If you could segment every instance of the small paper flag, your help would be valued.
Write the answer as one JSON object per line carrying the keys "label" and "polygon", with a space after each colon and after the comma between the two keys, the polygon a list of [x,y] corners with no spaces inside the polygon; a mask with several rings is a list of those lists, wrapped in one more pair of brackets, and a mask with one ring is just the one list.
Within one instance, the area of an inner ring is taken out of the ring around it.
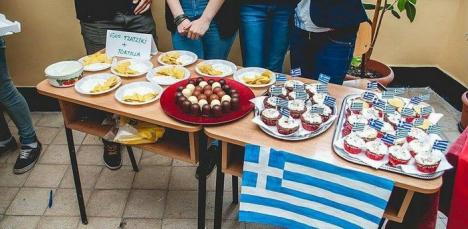
{"label": "small paper flag", "polygon": [[319,76],[318,81],[323,84],[328,84],[331,78],[329,78],[331,77],[324,74],[319,74]]}
{"label": "small paper flag", "polygon": [[291,69],[290,73],[292,77],[297,77],[302,75],[302,73],[301,68],[293,68],[295,69]]}

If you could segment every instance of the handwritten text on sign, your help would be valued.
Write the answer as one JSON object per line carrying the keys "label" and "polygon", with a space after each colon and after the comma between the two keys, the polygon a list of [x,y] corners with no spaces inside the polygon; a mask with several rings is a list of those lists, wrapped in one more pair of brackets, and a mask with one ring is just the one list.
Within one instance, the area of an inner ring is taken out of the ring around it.
{"label": "handwritten text on sign", "polygon": [[115,56],[138,59],[150,59],[150,54],[157,54],[157,49],[151,34],[147,34],[127,32],[110,30],[107,30],[106,47],[106,52],[109,57]]}

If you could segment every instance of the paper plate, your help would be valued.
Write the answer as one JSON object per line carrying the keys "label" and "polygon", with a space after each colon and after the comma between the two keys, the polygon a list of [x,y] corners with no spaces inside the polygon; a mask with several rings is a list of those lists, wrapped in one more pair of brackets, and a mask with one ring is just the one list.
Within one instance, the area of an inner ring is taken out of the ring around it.
{"label": "paper plate", "polygon": [[[168,86],[166,85],[171,85],[182,80],[188,79],[191,75],[191,73],[187,68],[180,66],[160,66],[155,68],[154,68],[148,72],[146,77],[148,81],[161,85]],[[174,67],[181,68],[184,72],[184,77],[181,79],[176,79],[175,77],[169,76],[155,76],[157,72],[165,68],[171,68]]]}
{"label": "paper plate", "polygon": [[[137,77],[145,74],[150,70],[153,68],[153,64],[148,60],[128,59],[124,59],[126,60],[121,60],[111,67],[111,72],[116,75],[123,77]],[[131,62],[130,68],[138,72],[139,73],[133,74],[121,74],[116,71],[115,70],[114,68],[123,62],[129,62],[127,61]]]}
{"label": "paper plate", "polygon": [[[163,91],[162,87],[156,84],[149,82],[133,82],[135,83],[130,83],[123,86],[118,89],[115,94],[115,99],[124,104],[131,105],[142,105],[146,104],[151,103],[159,99]],[[122,100],[125,95],[136,93],[144,94],[150,92],[156,92],[157,96],[154,98],[150,100],[143,102],[129,102]]]}
{"label": "paper plate", "polygon": [[249,87],[256,88],[266,87],[271,85],[275,83],[276,82],[276,78],[273,72],[272,71],[273,75],[270,79],[270,82],[266,84],[261,84],[257,85],[253,84],[249,84],[245,83],[244,78],[244,77],[248,76],[252,76],[261,74],[265,71],[270,71],[268,70],[263,68],[255,67],[246,67],[248,68],[243,68],[238,70],[233,76],[234,79],[239,82]]}
{"label": "paper plate", "polygon": [[[195,69],[196,73],[202,76],[209,77],[224,77],[229,76],[233,74],[237,71],[237,66],[233,63],[229,61],[223,60],[207,60],[197,64],[197,65]],[[199,66],[204,64],[208,64],[212,65],[214,69],[224,72],[220,75],[210,75],[203,73],[199,70]]]}
{"label": "paper plate", "polygon": [[109,63],[97,63],[86,65],[84,65],[84,59],[86,56],[83,57],[78,60],[78,61],[83,64],[84,67],[84,71],[94,72],[101,71],[107,69],[111,67],[111,64]]}
{"label": "paper plate", "polygon": [[169,64],[162,61],[162,57],[167,54],[177,52],[181,54],[181,56],[177,60],[183,64],[176,66],[186,66],[190,65],[194,63],[198,60],[198,56],[194,53],[189,51],[181,50],[173,50],[175,51],[171,51],[161,54],[157,59],[159,64],[164,65],[171,65],[173,64]]}
{"label": "paper plate", "polygon": [[75,89],[78,93],[88,95],[97,95],[107,93],[115,89],[121,85],[122,80],[118,77],[118,83],[111,88],[107,90],[93,93],[91,92],[92,88],[98,84],[102,84],[103,83],[108,79],[116,75],[109,73],[98,73],[100,74],[95,74],[89,75],[85,77],[78,81],[75,85]]}

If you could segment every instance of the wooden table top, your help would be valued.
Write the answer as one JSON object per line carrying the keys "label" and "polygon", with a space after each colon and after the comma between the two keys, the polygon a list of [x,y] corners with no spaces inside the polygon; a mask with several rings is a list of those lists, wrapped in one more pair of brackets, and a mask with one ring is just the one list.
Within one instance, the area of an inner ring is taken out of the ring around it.
{"label": "wooden table top", "polygon": [[[333,152],[332,145],[333,136],[336,126],[336,120],[331,128],[322,134],[314,138],[307,140],[295,142],[282,140],[271,137],[262,131],[256,124],[251,121],[253,117],[253,113],[242,119],[232,123],[220,126],[208,127],[204,128],[205,132],[209,137],[230,143],[242,146],[249,144],[261,145],[309,156],[317,156],[326,160],[334,164],[338,164],[360,169],[366,172],[393,180],[396,186],[402,188],[422,193],[433,193],[438,191],[442,184],[442,177],[431,180],[424,180],[398,174],[381,170],[377,170],[369,167],[355,164],[346,161]],[[346,95],[353,94],[362,93],[362,90],[338,85],[330,84],[329,90],[332,96],[336,97],[338,110],[341,110],[341,104]],[[253,89],[255,95],[261,95],[266,89]],[[300,80],[306,82],[311,82],[311,80],[305,79]],[[313,155],[318,153],[321,155]]]}
{"label": "wooden table top", "polygon": [[[80,94],[75,91],[74,87],[64,88],[57,88],[50,85],[47,80],[43,80],[36,87],[39,93],[48,96],[61,100],[82,105],[104,111],[159,125],[165,127],[185,132],[196,132],[202,130],[202,126],[182,123],[166,115],[162,109],[159,101],[154,102],[146,105],[138,106],[125,105],[117,101],[114,96],[116,90],[102,95],[89,96]],[[146,81],[146,74],[139,77],[133,78],[122,78],[122,86],[131,82]],[[157,60],[157,56],[153,56],[151,60],[154,66],[159,66]],[[95,74],[91,72],[84,72],[84,76]],[[99,72],[99,73],[110,72],[109,68],[108,70]],[[193,72],[191,76],[196,76]]]}

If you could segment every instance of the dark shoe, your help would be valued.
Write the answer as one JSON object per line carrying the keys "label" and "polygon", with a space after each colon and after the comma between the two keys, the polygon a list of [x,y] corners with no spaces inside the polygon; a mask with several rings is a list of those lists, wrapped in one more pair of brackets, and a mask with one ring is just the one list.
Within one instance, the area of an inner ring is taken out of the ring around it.
{"label": "dark shoe", "polygon": [[114,170],[118,169],[122,166],[121,145],[121,144],[113,142],[107,141],[103,139],[104,147],[103,159],[105,164],[108,169]]}
{"label": "dark shoe", "polygon": [[3,153],[11,152],[17,149],[18,146],[16,141],[15,138],[11,137],[9,141],[4,145],[1,145],[0,148],[0,154],[5,154]]}
{"label": "dark shoe", "polygon": [[197,180],[201,175],[205,174],[204,175],[207,177],[209,177],[212,173],[214,170],[215,165],[216,167],[216,161],[220,155],[218,146],[216,145],[211,145],[207,150],[207,163],[203,166],[198,166],[196,172],[195,176]]}
{"label": "dark shoe", "polygon": [[21,148],[20,152],[16,161],[13,172],[16,174],[22,174],[28,171],[33,168],[39,157],[42,149],[42,145],[38,140],[37,143],[37,147],[33,148],[27,145],[22,145]]}

